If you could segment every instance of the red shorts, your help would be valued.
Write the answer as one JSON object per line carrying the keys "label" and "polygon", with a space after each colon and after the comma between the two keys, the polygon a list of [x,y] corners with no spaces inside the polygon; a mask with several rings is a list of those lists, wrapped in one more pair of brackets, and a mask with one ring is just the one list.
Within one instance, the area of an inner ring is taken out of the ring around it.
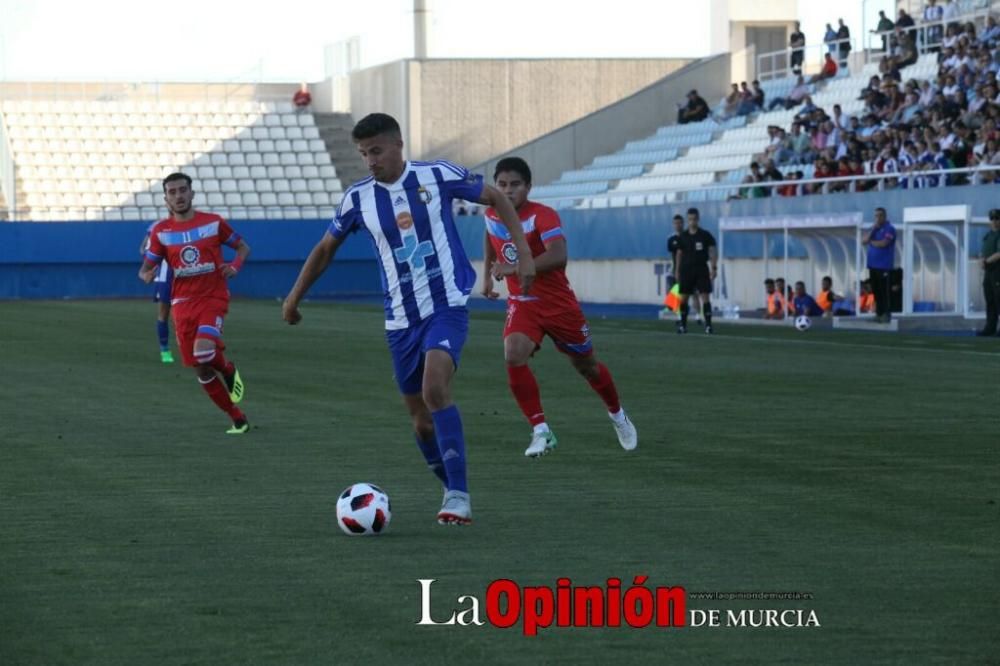
{"label": "red shorts", "polygon": [[589,326],[580,307],[555,313],[543,312],[534,301],[523,301],[509,300],[504,331],[504,338],[513,333],[520,333],[525,335],[535,343],[536,349],[540,347],[543,337],[547,335],[553,340],[558,350],[571,356],[588,356],[593,353],[593,349]]}
{"label": "red shorts", "polygon": [[226,349],[222,339],[223,320],[228,311],[228,302],[216,299],[203,299],[195,301],[187,301],[178,303],[172,307],[172,313],[178,345],[184,365],[191,367],[199,364],[194,351],[196,339],[208,339],[215,342],[217,351]]}

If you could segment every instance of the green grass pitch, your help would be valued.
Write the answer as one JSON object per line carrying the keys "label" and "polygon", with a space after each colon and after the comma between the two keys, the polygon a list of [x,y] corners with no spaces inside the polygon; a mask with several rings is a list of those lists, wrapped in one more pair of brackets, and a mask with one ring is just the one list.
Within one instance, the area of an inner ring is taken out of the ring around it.
{"label": "green grass pitch", "polygon": [[[508,391],[502,358],[500,314],[475,312],[454,392],[466,426],[475,522],[469,529],[435,525],[441,490],[422,462],[394,385],[377,307],[307,303],[301,327],[286,327],[275,302],[236,301],[226,322],[226,340],[246,382],[250,436],[225,437],[226,420],[201,392],[190,369],[159,364],[151,302],[0,302],[0,664],[124,664],[814,663],[998,663],[999,641],[998,341],[718,326],[718,336],[677,336],[661,322],[593,320],[596,349],[613,373],[641,437],[637,453],[622,452],[599,400],[549,343],[533,362],[559,449],[540,461],[522,457],[530,433]],[[689,609],[814,609],[821,628],[550,628],[528,638],[516,627],[420,627],[419,579],[432,578],[436,619],[449,615],[459,594],[484,598],[488,583],[505,576],[525,585],[553,584],[562,575],[583,586],[636,576],[689,591],[809,591],[811,602],[689,600]],[[333,524],[336,493],[359,480],[380,484],[391,496],[394,513],[390,530],[380,538],[347,538]]]}

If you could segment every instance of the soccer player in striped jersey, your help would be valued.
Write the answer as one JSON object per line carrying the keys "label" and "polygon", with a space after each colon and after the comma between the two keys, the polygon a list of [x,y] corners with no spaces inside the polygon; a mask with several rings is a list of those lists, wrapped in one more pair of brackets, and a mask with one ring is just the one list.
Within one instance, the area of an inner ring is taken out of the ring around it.
{"label": "soccer player in striped jersey", "polygon": [[445,161],[428,162],[408,161],[403,158],[403,141],[399,125],[389,114],[373,113],[360,120],[352,130],[352,137],[372,176],[348,187],[333,222],[310,254],[283,305],[283,319],[293,325],[302,319],[298,306],[308,290],[324,272],[349,234],[363,230],[371,236],[384,287],[385,330],[397,384],[414,426],[417,443],[427,463],[446,489],[437,521],[442,524],[464,525],[471,523],[471,505],[467,482],[464,432],[459,412],[452,399],[451,384],[468,333],[467,301],[475,281],[475,273],[462,246],[452,215],[452,201],[458,199],[482,203],[495,207],[514,244],[528,260],[519,263],[517,271],[523,290],[528,291],[534,276],[534,264],[514,208],[502,194],[462,167]]}
{"label": "soccer player in striped jersey", "polygon": [[552,339],[557,349],[568,357],[572,365],[604,402],[621,446],[626,450],[634,450],[638,443],[636,429],[622,408],[614,381],[608,369],[595,355],[588,323],[565,274],[567,248],[560,218],[555,210],[528,199],[532,183],[530,167],[522,158],[509,157],[500,160],[495,167],[494,182],[497,189],[510,199],[519,216],[538,274],[530,294],[523,293],[513,276],[522,257],[504,226],[498,223],[497,211],[491,207],[485,212],[484,266],[483,295],[493,300],[500,295],[494,291],[494,280],[506,280],[509,295],[503,341],[509,387],[525,417],[533,428],[532,439],[524,455],[531,457],[543,456],[556,446],[557,439],[547,424],[541,401],[538,383],[528,363],[547,335]]}
{"label": "soccer player in striped jersey", "polygon": [[[154,301],[158,304],[157,329],[161,362],[167,364],[174,364],[174,359],[169,347],[169,335],[170,297],[173,274],[168,261],[161,261],[153,281],[155,286]],[[149,226],[140,246],[140,255],[144,257],[149,247],[150,239],[150,233],[157,222],[153,222]]]}
{"label": "soccer player in striped jersey", "polygon": [[[244,397],[244,387],[238,371],[233,363],[225,360],[222,334],[223,320],[228,311],[229,293],[227,281],[237,275],[250,251],[249,246],[220,216],[195,210],[192,205],[194,195],[191,178],[183,173],[172,173],[163,180],[164,198],[172,216],[155,224],[150,231],[150,243],[138,277],[148,284],[152,281],[160,262],[167,261],[175,273],[171,296],[172,311],[179,350],[185,365],[194,368],[203,389],[216,406],[230,417],[234,423],[226,434],[244,434],[250,430],[246,416],[236,405]],[[222,249],[223,244],[236,250],[236,259],[230,263],[224,263]]]}

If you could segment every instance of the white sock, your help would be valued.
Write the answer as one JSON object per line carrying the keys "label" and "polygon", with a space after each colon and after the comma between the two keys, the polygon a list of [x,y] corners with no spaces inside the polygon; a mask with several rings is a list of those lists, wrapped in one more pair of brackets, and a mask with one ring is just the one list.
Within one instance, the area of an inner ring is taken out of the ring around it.
{"label": "white sock", "polygon": [[533,427],[533,434],[535,435],[542,434],[550,432],[550,428],[548,427],[547,423],[543,422]]}
{"label": "white sock", "polygon": [[620,409],[617,413],[608,413],[610,418],[617,423],[621,423],[625,421],[626,417],[624,409]]}

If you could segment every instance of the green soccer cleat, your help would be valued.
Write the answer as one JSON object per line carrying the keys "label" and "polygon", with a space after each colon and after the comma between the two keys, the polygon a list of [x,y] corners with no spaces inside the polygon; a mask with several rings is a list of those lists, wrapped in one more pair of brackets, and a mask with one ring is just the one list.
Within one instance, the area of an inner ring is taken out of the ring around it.
{"label": "green soccer cleat", "polygon": [[160,359],[162,363],[167,364],[171,364],[175,362],[171,352],[169,350],[161,351]]}
{"label": "green soccer cleat", "polygon": [[244,386],[238,370],[234,365],[234,370],[232,375],[228,376],[222,375],[229,392],[229,396],[233,404],[237,404],[242,401],[244,394]]}
{"label": "green soccer cleat", "polygon": [[240,435],[248,433],[250,428],[248,421],[245,417],[240,419],[235,420],[232,427],[227,430],[225,434],[232,435]]}

